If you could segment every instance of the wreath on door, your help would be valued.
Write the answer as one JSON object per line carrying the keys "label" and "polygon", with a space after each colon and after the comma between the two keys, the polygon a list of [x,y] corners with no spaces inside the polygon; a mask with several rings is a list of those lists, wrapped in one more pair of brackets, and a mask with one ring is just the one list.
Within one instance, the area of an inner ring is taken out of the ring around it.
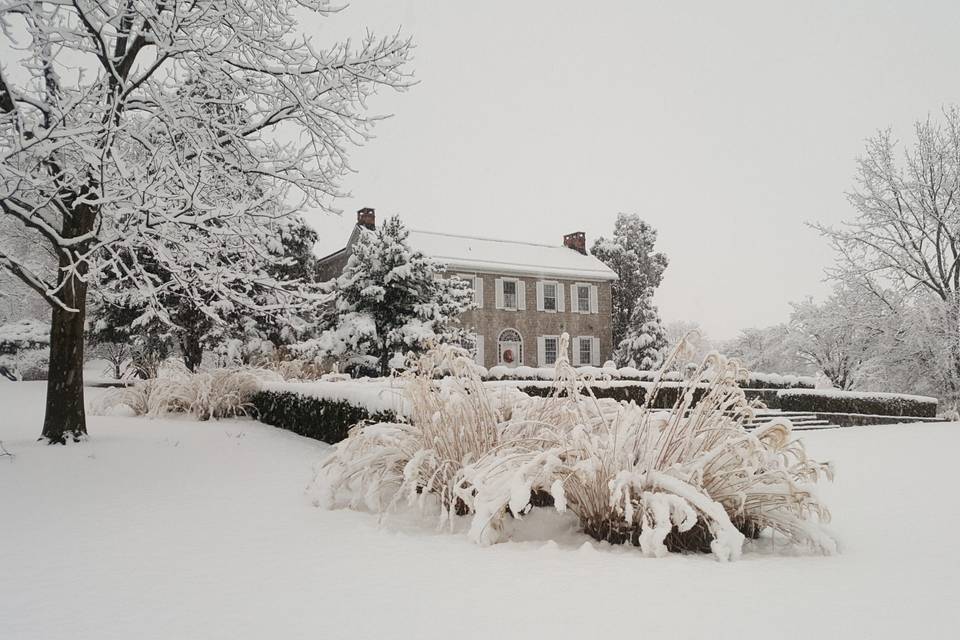
{"label": "wreath on door", "polygon": [[502,356],[505,363],[512,363],[514,360],[514,355],[512,349],[504,349]]}

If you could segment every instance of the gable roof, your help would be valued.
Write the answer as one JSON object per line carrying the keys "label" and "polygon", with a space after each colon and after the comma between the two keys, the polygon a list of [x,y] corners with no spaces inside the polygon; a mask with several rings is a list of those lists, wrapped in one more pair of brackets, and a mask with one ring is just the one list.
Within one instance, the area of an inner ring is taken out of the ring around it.
{"label": "gable roof", "polygon": [[582,254],[575,250],[562,245],[551,245],[468,236],[418,230],[410,230],[409,240],[411,247],[434,259],[447,265],[448,270],[455,270],[524,275],[531,275],[611,281],[617,279],[615,272],[594,256]]}

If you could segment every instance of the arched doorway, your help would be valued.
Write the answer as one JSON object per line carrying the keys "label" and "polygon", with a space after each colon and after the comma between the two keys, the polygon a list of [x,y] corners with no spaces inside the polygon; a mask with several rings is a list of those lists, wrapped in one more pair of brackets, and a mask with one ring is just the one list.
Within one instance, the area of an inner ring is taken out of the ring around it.
{"label": "arched doorway", "polygon": [[509,367],[515,367],[523,364],[523,343],[521,335],[514,329],[505,329],[500,332],[498,339],[498,357],[497,364]]}

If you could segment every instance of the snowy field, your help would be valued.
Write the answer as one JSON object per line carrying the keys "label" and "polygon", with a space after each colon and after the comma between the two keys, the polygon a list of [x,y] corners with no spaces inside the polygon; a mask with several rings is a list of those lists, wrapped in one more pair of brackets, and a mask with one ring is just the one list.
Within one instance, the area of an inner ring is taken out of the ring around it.
{"label": "snowy field", "polygon": [[836,461],[837,482],[823,488],[844,552],[834,557],[792,555],[769,538],[749,546],[742,560],[727,565],[699,555],[646,559],[635,549],[589,543],[565,521],[540,509],[522,540],[484,548],[401,517],[380,528],[372,515],[347,511],[328,512],[313,507],[306,489],[328,446],[250,421],[197,422],[112,417],[90,419],[91,441],[81,445],[50,447],[36,443],[42,416],[42,383],[0,383],[0,439],[15,458],[0,458],[0,639],[112,638],[312,638],[730,638],[960,638],[960,547],[953,535],[960,527],[956,456],[960,446],[960,424],[874,426],[803,434],[813,456]]}

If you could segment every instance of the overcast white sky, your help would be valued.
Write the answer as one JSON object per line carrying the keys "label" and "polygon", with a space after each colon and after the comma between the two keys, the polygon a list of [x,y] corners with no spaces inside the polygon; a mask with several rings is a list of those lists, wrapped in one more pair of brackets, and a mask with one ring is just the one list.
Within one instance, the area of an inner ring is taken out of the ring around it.
{"label": "overcast white sky", "polygon": [[355,174],[344,183],[352,196],[340,202],[344,217],[314,216],[324,250],[340,248],[360,206],[376,207],[379,217],[397,213],[412,228],[559,243],[564,232],[585,230],[589,243],[600,234],[610,235],[617,212],[636,212],[660,230],[659,247],[671,260],[656,298],[664,320],[696,320],[715,338],[731,338],[741,328],[785,321],[791,300],[827,292],[822,269],[833,260],[828,246],[804,221],[837,222],[852,215],[845,198],[864,138],[889,125],[905,138],[913,121],[960,99],[958,79],[960,2],[865,2],[454,2],[402,0],[359,0],[340,15],[310,24],[319,42],[361,32],[365,26],[382,33],[401,27],[417,41],[415,69],[420,84],[402,95],[383,95],[373,107],[395,115],[379,127],[377,138],[353,154]]}

